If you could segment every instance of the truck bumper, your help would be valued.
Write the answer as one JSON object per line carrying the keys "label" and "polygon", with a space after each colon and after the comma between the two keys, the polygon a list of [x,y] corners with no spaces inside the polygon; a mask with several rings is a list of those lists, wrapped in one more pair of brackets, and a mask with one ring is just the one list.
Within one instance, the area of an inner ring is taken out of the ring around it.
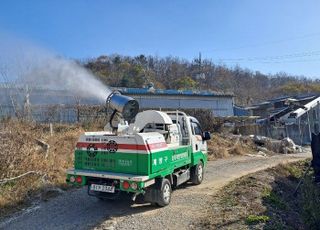
{"label": "truck bumper", "polygon": [[68,171],[67,169],[67,174],[78,176],[94,177],[98,178],[115,179],[122,180],[126,180],[138,182],[142,182],[147,181],[149,180],[149,176],[145,176],[129,174],[120,173],[104,172],[99,171],[85,170],[69,169]]}
{"label": "truck bumper", "polygon": [[[118,173],[106,172],[87,170],[83,170],[71,169],[67,171],[67,176],[66,183],[74,185],[91,185],[91,183],[104,184],[108,183],[113,186],[114,186],[117,191],[121,190],[121,191],[137,193],[144,193],[144,188],[145,188],[155,183],[155,179],[149,179],[149,176],[145,176],[128,174]],[[71,183],[70,179],[72,177],[81,178],[81,184],[78,182],[73,180]],[[125,183],[128,186],[124,186]]]}

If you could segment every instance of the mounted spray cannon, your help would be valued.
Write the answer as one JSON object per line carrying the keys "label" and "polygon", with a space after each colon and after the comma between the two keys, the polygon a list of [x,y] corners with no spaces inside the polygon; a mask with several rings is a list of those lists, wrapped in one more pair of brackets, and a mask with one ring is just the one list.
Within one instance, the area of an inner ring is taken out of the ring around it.
{"label": "mounted spray cannon", "polygon": [[137,101],[131,97],[126,96],[122,95],[119,91],[114,91],[107,97],[106,101],[107,107],[113,110],[109,123],[112,128],[112,129],[116,130],[118,127],[114,126],[112,123],[113,119],[114,119],[116,115],[118,119],[126,121],[130,123],[135,117],[139,110],[139,105]]}

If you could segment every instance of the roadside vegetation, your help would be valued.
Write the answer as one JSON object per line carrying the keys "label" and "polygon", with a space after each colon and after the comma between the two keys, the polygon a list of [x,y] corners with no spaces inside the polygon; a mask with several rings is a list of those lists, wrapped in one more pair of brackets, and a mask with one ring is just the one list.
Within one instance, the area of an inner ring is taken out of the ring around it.
{"label": "roadside vegetation", "polygon": [[320,187],[314,184],[312,178],[312,169],[307,175],[298,192],[294,195],[294,191],[299,181],[303,175],[309,164],[309,161],[302,161],[297,163],[293,163],[286,165],[281,165],[277,167],[246,176],[231,183],[222,189],[212,197],[210,208],[207,211],[206,215],[197,225],[204,229],[301,229],[319,229],[320,217]]}
{"label": "roadside vegetation", "polygon": [[35,197],[46,200],[48,196],[52,196],[66,188],[64,180],[65,176],[65,169],[72,166],[73,158],[73,150],[76,141],[80,133],[84,131],[82,127],[78,126],[62,125],[53,125],[53,132],[51,136],[50,132],[49,125],[41,125],[30,122],[24,122],[16,120],[1,121],[0,140],[0,217],[31,203]]}

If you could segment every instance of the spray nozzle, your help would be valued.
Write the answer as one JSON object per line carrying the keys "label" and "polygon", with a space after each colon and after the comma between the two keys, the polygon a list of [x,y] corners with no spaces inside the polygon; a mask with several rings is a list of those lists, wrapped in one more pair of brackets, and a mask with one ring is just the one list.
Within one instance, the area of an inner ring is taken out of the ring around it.
{"label": "spray nozzle", "polygon": [[113,91],[107,98],[106,103],[109,107],[122,116],[124,120],[129,121],[133,119],[135,117],[139,110],[139,105],[137,101],[133,98],[128,96],[120,95],[122,94],[118,91]]}

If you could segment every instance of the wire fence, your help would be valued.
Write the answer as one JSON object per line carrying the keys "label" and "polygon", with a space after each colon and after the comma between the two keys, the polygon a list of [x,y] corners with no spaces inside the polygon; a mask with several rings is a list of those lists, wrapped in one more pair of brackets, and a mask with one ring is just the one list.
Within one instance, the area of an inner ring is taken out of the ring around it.
{"label": "wire fence", "polygon": [[43,123],[72,123],[93,122],[96,120],[102,120],[107,118],[107,112],[105,106],[95,105],[62,105],[31,105],[27,107],[19,106],[4,105],[0,105],[0,118],[2,119],[15,118],[23,120],[32,121]]}

